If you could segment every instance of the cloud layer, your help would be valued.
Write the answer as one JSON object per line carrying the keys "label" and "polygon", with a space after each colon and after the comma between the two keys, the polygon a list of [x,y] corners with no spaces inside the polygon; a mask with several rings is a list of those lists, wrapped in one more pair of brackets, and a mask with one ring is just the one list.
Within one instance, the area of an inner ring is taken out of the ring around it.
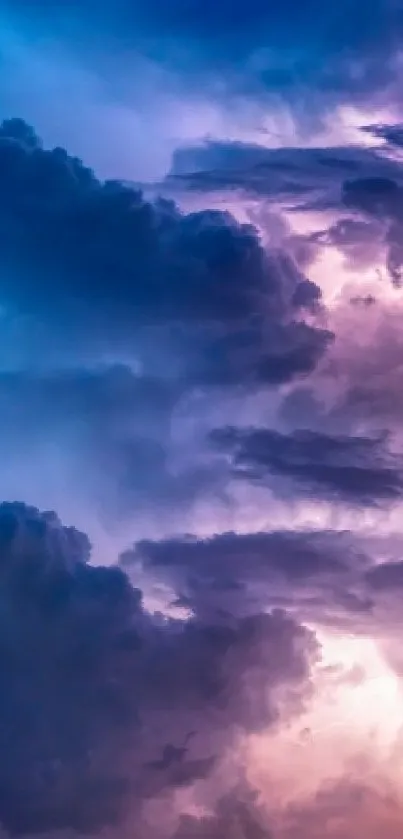
{"label": "cloud layer", "polygon": [[0,775],[0,837],[182,839],[398,839],[402,834],[402,620],[402,321],[403,209],[401,81],[402,14],[394,0],[340,2],[337,8],[313,2],[161,2],[58,3],[0,2],[0,59],[7,84],[0,81],[0,496]]}

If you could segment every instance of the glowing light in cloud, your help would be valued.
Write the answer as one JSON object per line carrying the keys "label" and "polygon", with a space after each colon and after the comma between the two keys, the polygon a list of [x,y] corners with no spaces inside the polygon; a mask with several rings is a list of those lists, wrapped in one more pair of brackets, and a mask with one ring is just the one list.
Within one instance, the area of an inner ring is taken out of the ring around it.
{"label": "glowing light in cloud", "polygon": [[317,630],[322,650],[321,660],[313,674],[312,695],[304,712],[289,725],[280,725],[276,733],[250,739],[249,770],[251,777],[271,803],[280,800],[285,804],[311,798],[329,779],[352,775],[359,778],[360,772],[381,771],[395,786],[403,776],[403,754],[395,751],[403,729],[402,711],[403,693],[401,682],[385,661],[374,639]]}

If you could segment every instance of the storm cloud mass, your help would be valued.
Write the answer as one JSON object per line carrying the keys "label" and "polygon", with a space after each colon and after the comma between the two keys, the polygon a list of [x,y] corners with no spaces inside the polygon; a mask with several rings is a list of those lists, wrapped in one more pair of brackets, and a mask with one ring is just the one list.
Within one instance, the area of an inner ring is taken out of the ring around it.
{"label": "storm cloud mass", "polygon": [[320,2],[149,0],[56,3],[0,0],[0,808],[0,839],[130,839],[400,839],[403,834],[402,749],[403,431],[403,207],[402,10],[395,0]]}
{"label": "storm cloud mass", "polygon": [[187,786],[211,772],[243,731],[273,724],[278,714],[276,689],[289,685],[303,693],[310,659],[315,653],[315,642],[308,631],[279,611],[224,620],[208,621],[199,616],[183,621],[149,615],[142,606],[141,595],[118,567],[89,566],[89,540],[73,528],[63,528],[54,513],[40,514],[36,509],[10,503],[0,507],[0,532],[2,563],[1,728],[2,751],[7,755],[0,778],[0,819],[10,833],[39,833],[69,827],[88,833],[122,820],[129,805],[136,810],[141,800],[168,787]]}

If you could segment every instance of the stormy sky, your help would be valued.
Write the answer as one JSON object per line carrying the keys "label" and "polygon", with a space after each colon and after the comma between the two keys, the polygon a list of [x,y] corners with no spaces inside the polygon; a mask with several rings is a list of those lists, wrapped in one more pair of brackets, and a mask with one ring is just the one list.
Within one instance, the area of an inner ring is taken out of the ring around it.
{"label": "stormy sky", "polygon": [[0,839],[401,839],[403,832],[403,536],[401,530],[403,506],[403,13],[399,0],[340,0],[336,5],[315,0],[97,0],[0,0],[0,786]]}

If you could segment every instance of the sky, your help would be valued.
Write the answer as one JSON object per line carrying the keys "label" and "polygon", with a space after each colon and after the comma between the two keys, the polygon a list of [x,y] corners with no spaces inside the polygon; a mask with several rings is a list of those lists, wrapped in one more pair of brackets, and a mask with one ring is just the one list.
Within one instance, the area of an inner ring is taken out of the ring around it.
{"label": "sky", "polygon": [[377,839],[403,836],[403,558],[403,336],[403,11],[399,0],[341,0],[335,5],[316,0],[97,0],[0,0],[0,754],[0,839]]}

